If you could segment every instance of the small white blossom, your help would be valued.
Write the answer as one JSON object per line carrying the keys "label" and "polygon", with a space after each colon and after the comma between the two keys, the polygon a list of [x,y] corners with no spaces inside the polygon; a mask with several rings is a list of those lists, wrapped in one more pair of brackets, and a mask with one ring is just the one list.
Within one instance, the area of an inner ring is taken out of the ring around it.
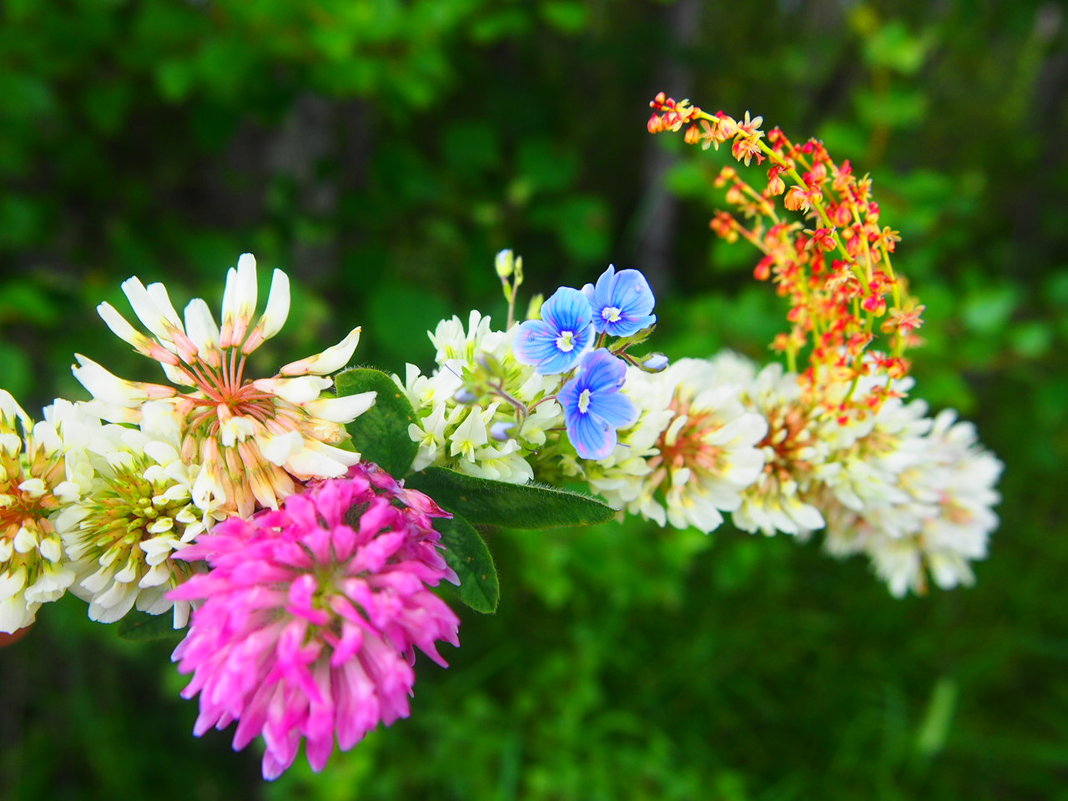
{"label": "small white blossom", "polygon": [[8,392],[0,389],[0,632],[11,633],[34,622],[38,607],[61,597],[75,579],[55,525],[64,503],[78,492],[77,486],[69,481],[62,451],[61,422],[48,412],[45,420],[34,423]]}
{"label": "small white blossom", "polygon": [[805,404],[796,375],[784,371],[780,364],[771,364],[761,370],[743,389],[741,398],[747,409],[760,415],[767,422],[767,433],[758,444],[764,456],[762,472],[757,481],[744,491],[740,508],[732,516],[734,524],[742,530],[770,535],[780,532],[803,536],[824,526],[823,516],[813,501],[820,484],[840,468],[828,460],[830,453],[843,439],[848,440],[850,433],[834,421],[822,419],[814,409]]}
{"label": "small white blossom", "polygon": [[257,379],[245,377],[246,357],[281,330],[290,307],[290,282],[283,272],[275,270],[265,310],[257,319],[256,263],[251,254],[243,254],[227,275],[219,326],[204,300],[195,299],[187,305],[183,321],[176,312],[162,283],[145,286],[135,276],[121,285],[136,316],[152,336],[140,332],[108,303],[97,308],[108,327],[137,351],[159,362],[172,386],[126,381],[80,354],[73,373],[93,396],[92,411],[112,423],[141,424],[141,410],[149,400],[168,399],[182,419],[181,460],[203,466],[194,483],[193,501],[199,505],[209,498],[223,498],[226,510],[248,516],[258,507],[274,507],[303,480],[341,476],[360,459],[358,453],[338,447],[348,439],[344,425],[368,409],[376,397],[373,392],[338,398],[320,396],[332,385],[327,376],[348,364],[360,339],[360,328],[353,329],[341,342],[314,356],[286,364],[273,377]]}
{"label": "small white blossom", "polygon": [[[395,383],[402,389],[416,412],[416,421],[408,426],[409,437],[419,446],[412,468],[419,471],[433,464],[448,467],[474,475],[512,483],[526,483],[535,475],[530,460],[547,441],[549,431],[563,427],[562,409],[549,395],[557,386],[551,377],[539,375],[530,367],[517,362],[511,352],[514,333],[493,330],[490,318],[472,310],[466,328],[457,316],[440,322],[429,336],[436,351],[437,367],[431,375],[424,375],[412,364],[407,365],[404,377],[394,376]],[[471,393],[465,382],[475,375],[487,383],[482,397],[465,397]]]}
{"label": "small white blossom", "polygon": [[152,401],[143,406],[140,428],[104,423],[85,413],[84,406],[67,410],[68,422],[63,428],[67,459],[80,490],[79,499],[65,507],[55,520],[77,577],[71,592],[89,602],[89,617],[100,622],[116,622],[134,608],[158,615],[172,609],[175,629],[185,625],[189,612],[188,603],[169,601],[164,594],[190,575],[188,564],[170,559],[223,515],[220,508],[224,499],[209,494],[201,500],[201,508],[194,502],[194,486],[202,468],[181,461],[182,419],[171,401]]}
{"label": "small white blossom", "polygon": [[947,588],[974,582],[970,562],[986,557],[988,538],[999,522],[992,508],[1000,499],[994,487],[1002,469],[1002,463],[978,445],[973,425],[955,421],[955,413],[948,409],[932,419],[918,419],[904,429],[895,453],[902,468],[895,478],[895,493],[866,504],[860,509],[847,508],[836,495],[829,499],[827,549],[838,555],[860,552],[868,554],[877,574],[886,582],[892,594],[899,597],[911,592],[924,593],[928,585],[928,575],[938,587]]}
{"label": "small white blossom", "polygon": [[760,416],[746,411],[739,400],[740,386],[723,380],[711,362],[697,359],[681,359],[659,373],[648,374],[633,368],[628,371],[625,390],[642,413],[635,426],[620,432],[620,441],[610,458],[585,467],[591,486],[614,505],[664,525],[669,524],[677,528],[695,527],[707,533],[723,523],[723,512],[738,509],[744,490],[758,478],[764,459],[756,446],[766,432],[766,424]]}

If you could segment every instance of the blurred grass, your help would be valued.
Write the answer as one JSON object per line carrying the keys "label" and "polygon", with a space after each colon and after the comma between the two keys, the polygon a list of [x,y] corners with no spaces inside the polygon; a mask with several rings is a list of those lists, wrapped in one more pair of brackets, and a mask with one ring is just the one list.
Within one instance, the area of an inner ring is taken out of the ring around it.
{"label": "blurred grass", "polygon": [[84,397],[66,368],[78,350],[131,377],[152,377],[152,367],[111,337],[92,309],[103,299],[124,307],[117,284],[129,274],[167,282],[178,304],[196,295],[220,301],[223,272],[244,249],[295,278],[292,323],[261,354],[265,370],[335,342],[355,323],[365,327],[357,359],[394,370],[432,358],[422,332],[440,317],[476,307],[502,314],[491,255],[506,245],[524,254],[530,293],[591,280],[608,262],[647,269],[658,290],[658,347],[673,355],[704,355],[729,346],[761,359],[782,313],[768,287],[751,285],[749,253],[714,242],[705,225],[717,198],[706,185],[719,163],[711,154],[684,153],[644,134],[647,99],[659,88],[737,113],[749,108],[799,139],[813,133],[873,178],[885,221],[905,236],[895,261],[929,309],[915,369],[919,397],[961,409],[1006,463],[1000,529],[974,588],[895,602],[860,561],[832,562],[810,545],[720,531],[711,537],[651,529],[637,522],[579,531],[499,532],[492,543],[501,571],[503,603],[493,618],[467,612],[448,672],[421,660],[412,718],[372,736],[317,777],[301,765],[269,787],[258,779],[257,753],[230,754],[227,733],[190,737],[196,705],[182,701],[167,646],[132,646],[87,619],[75,598],[44,608],[31,635],[0,655],[0,798],[7,799],[499,799],[1052,799],[1068,797],[1068,628],[1060,574],[1068,554],[1060,505],[1068,440],[1066,162],[1068,56],[1063,11],[1057,3],[624,3],[617,0],[383,0],[316,3],[69,0],[58,5],[0,2],[0,382],[34,411],[54,396]]}

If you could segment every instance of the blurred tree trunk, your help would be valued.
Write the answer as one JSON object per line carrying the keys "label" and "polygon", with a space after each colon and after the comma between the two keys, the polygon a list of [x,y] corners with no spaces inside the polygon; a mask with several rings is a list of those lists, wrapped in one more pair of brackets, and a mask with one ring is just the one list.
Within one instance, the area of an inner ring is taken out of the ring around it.
{"label": "blurred tree trunk", "polygon": [[[666,292],[673,282],[679,202],[666,188],[666,175],[676,159],[653,136],[646,141],[642,173],[642,190],[637,213],[634,251],[637,267],[642,270],[658,293]],[[686,60],[700,30],[701,0],[680,0],[667,8],[667,35],[659,62],[662,66],[655,83],[668,94],[679,99],[689,96],[693,88],[693,68]]]}

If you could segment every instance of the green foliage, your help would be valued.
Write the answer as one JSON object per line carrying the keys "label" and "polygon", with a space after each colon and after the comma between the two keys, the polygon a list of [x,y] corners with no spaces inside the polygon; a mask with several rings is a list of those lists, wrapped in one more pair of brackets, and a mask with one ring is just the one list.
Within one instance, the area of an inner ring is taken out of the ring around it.
{"label": "green foliage", "polygon": [[448,564],[457,574],[460,580],[459,600],[479,613],[492,613],[496,611],[500,596],[499,582],[496,569],[490,552],[481,536],[463,517],[455,514],[452,518],[435,520],[435,528],[441,533],[442,541],[446,548],[445,557]]}
{"label": "green foliage", "polygon": [[335,380],[338,397],[373,391],[377,393],[373,406],[346,426],[353,443],[363,459],[373,462],[390,474],[399,477],[406,475],[416,455],[418,445],[409,438],[408,427],[415,422],[415,414],[408,399],[388,374],[371,368],[355,368],[339,373]]}
{"label": "green foliage", "polygon": [[[0,381],[34,414],[54,396],[85,397],[65,368],[80,350],[124,377],[158,380],[158,369],[113,338],[91,309],[103,299],[125,309],[117,284],[129,275],[167,282],[177,305],[195,295],[219,302],[223,270],[245,249],[293,276],[293,312],[284,332],[253,355],[261,376],[365,326],[357,360],[393,371],[432,357],[424,332],[438,318],[474,308],[503,313],[492,254],[506,246],[523,255],[530,293],[591,281],[608,263],[647,270],[658,292],[656,347],[677,358],[732,347],[760,359],[785,320],[773,287],[752,282],[755,251],[714,241],[705,224],[721,195],[709,185],[727,154],[695,152],[644,134],[647,96],[659,88],[738,114],[748,108],[800,140],[813,133],[873,180],[886,224],[903,232],[895,263],[927,306],[916,363],[917,397],[963,410],[1006,464],[1000,529],[974,587],[896,603],[858,561],[832,562],[812,547],[721,530],[712,538],[629,522],[572,530],[502,531],[492,542],[505,587],[495,615],[467,615],[447,672],[420,658],[411,718],[372,735],[317,776],[301,760],[275,785],[260,782],[255,749],[233,754],[227,732],[191,738],[196,705],[181,700],[167,642],[130,642],[88,619],[75,597],[44,607],[30,635],[0,655],[0,800],[172,799],[630,799],[738,801],[1059,798],[1068,757],[1068,694],[1063,687],[1068,621],[1061,597],[1066,546],[1059,479],[1068,458],[1068,242],[1064,220],[1064,23],[1051,3],[714,4],[560,0],[382,0],[174,2],[170,0],[8,0],[0,5]],[[670,161],[670,198],[658,193],[656,159]],[[651,228],[665,235],[667,252],[649,246]]]}
{"label": "green foliage", "polygon": [[611,519],[616,511],[603,502],[582,493],[536,484],[519,485],[467,475],[447,468],[430,467],[408,478],[408,485],[429,495],[445,508],[461,514],[474,525],[503,526],[526,529],[540,529],[557,527],[590,525]]}
{"label": "green foliage", "polygon": [[119,637],[132,641],[143,641],[169,639],[176,643],[183,635],[182,630],[175,630],[173,626],[173,617],[170,612],[160,615],[151,615],[141,612],[130,612],[115,625],[115,630]]}

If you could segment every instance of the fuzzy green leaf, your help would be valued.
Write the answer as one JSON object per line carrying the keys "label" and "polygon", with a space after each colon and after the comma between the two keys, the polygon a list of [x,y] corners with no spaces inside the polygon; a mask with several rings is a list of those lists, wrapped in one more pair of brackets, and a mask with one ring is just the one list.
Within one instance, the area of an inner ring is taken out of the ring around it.
{"label": "fuzzy green leaf", "polygon": [[569,526],[582,526],[605,522],[614,516],[615,510],[601,501],[583,494],[547,486],[533,484],[519,485],[470,476],[449,469],[432,467],[409,476],[407,486],[423,491],[449,511],[460,514],[475,525],[490,525],[524,529],[538,529]]}
{"label": "fuzzy green leaf", "polygon": [[173,614],[169,611],[160,615],[150,615],[146,613],[132,611],[117,622],[117,633],[120,638],[133,641],[143,641],[169,639],[177,639],[184,636],[184,630],[177,630],[173,628]]}
{"label": "fuzzy green leaf", "polygon": [[371,391],[377,392],[375,403],[372,407],[346,426],[354,444],[365,460],[373,462],[399,479],[407,473],[415,457],[418,447],[408,434],[409,425],[416,421],[415,413],[407,398],[387,373],[372,368],[354,368],[338,374],[335,379],[338,397]]}
{"label": "fuzzy green leaf", "polygon": [[491,554],[481,536],[468,521],[456,514],[452,519],[436,519],[433,526],[441,533],[442,541],[446,548],[444,555],[448,564],[457,574],[461,582],[459,592],[461,601],[475,611],[486,614],[495,612],[499,601],[499,580]]}

